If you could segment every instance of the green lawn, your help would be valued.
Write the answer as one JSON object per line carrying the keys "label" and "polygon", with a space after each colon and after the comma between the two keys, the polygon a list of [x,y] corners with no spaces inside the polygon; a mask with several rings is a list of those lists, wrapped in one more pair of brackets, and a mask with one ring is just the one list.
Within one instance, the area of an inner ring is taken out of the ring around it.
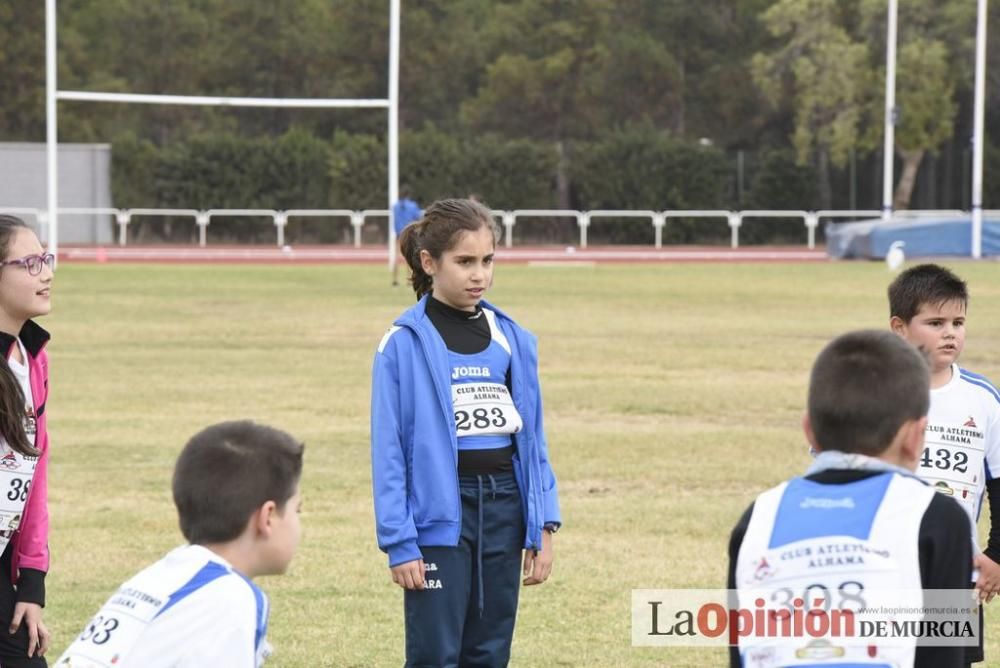
{"label": "green lawn", "polygon": [[[368,407],[371,357],[382,334],[413,293],[391,288],[383,266],[176,266],[64,265],[59,269],[53,296],[54,312],[41,323],[53,332],[49,421],[53,439],[50,488],[52,563],[46,619],[54,634],[53,660],[121,581],[180,542],[169,490],[173,459],[190,434],[217,420],[249,417],[285,428],[306,442],[302,547],[287,576],[260,581],[272,598],[271,636],[276,667],[389,666],[402,664],[402,602],[375,543],[369,482]],[[624,265],[557,267],[500,266],[489,298],[538,335],[550,450],[560,485],[565,528],[556,538],[556,570],[548,584],[524,590],[512,658],[515,666],[702,666],[723,664],[725,654],[693,650],[634,649],[630,645],[630,597],[632,588],[724,587],[728,531],[757,492],[805,469],[809,460],[799,430],[809,366],[830,337],[856,327],[887,327],[885,288],[892,277],[882,263],[795,264]],[[955,262],[951,265],[970,282],[972,296],[965,366],[1000,380],[1000,264]],[[988,656],[1000,666],[1000,603],[988,611]]]}

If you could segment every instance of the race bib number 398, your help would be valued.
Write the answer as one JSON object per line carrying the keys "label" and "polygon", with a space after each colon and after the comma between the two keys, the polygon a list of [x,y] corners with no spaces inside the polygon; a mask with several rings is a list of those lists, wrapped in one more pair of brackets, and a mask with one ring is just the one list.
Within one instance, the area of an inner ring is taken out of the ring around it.
{"label": "race bib number 398", "polygon": [[486,382],[452,384],[452,397],[456,428],[459,437],[484,435],[519,433],[523,426],[522,419],[513,403],[507,387],[502,384]]}

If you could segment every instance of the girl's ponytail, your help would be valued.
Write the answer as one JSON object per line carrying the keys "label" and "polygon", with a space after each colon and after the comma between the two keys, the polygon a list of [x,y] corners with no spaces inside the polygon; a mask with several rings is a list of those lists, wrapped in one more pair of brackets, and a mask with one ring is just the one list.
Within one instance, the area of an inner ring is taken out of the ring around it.
{"label": "girl's ponytail", "polygon": [[421,247],[420,241],[423,231],[426,226],[426,219],[421,219],[420,221],[406,226],[400,236],[399,241],[401,251],[411,271],[410,281],[416,294],[418,300],[426,294],[430,293],[432,289],[432,277],[425,272],[422,266],[420,255]]}

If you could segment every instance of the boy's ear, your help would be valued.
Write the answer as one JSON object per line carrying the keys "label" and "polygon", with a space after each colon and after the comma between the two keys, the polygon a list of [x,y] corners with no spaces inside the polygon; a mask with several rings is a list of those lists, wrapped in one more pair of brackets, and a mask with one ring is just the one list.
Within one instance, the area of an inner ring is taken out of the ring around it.
{"label": "boy's ear", "polygon": [[905,338],[907,323],[903,319],[898,316],[892,316],[890,319],[890,327],[893,332],[900,336]]}
{"label": "boy's ear", "polygon": [[255,511],[251,520],[256,535],[269,536],[272,528],[272,517],[277,511],[277,505],[272,499],[263,504]]}
{"label": "boy's ear", "polygon": [[925,432],[929,417],[924,416],[918,419],[906,421],[901,427],[900,442],[900,455],[904,465],[912,470],[916,470],[924,449]]}
{"label": "boy's ear", "polygon": [[822,449],[818,443],[815,436],[808,413],[803,414],[802,424],[803,430],[807,441],[811,447],[811,452],[820,452]]}

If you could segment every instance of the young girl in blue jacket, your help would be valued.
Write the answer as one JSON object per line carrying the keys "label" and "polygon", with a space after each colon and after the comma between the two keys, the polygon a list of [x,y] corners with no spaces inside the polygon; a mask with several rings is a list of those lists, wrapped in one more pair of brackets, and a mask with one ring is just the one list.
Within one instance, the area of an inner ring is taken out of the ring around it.
{"label": "young girl in blue jacket", "polygon": [[379,547],[388,554],[392,580],[404,589],[406,666],[506,666],[509,661],[521,575],[525,585],[541,584],[550,576],[553,560],[553,535],[561,524],[555,477],[550,466],[544,434],[535,337],[482,298],[492,283],[496,233],[491,212],[480,203],[465,199],[445,199],[429,205],[421,219],[404,230],[399,241],[419,301],[397,319],[378,345],[373,371],[371,434],[374,501]]}

